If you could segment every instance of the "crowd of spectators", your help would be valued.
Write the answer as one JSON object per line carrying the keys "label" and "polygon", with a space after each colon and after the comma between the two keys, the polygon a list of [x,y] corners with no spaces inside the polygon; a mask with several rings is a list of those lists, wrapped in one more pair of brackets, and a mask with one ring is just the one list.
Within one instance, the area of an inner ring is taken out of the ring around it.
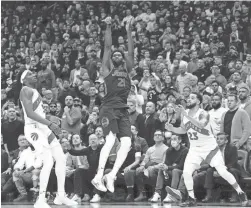
{"label": "crowd of spectators", "polygon": [[[96,172],[100,151],[105,140],[99,118],[99,108],[105,93],[101,68],[106,24],[103,20],[108,16],[112,17],[112,34],[113,48],[127,53],[127,40],[125,26],[128,20],[133,19],[134,67],[130,75],[132,82],[128,103],[130,116],[132,136],[132,147],[125,162],[117,176],[116,188],[124,187],[128,194],[121,200],[132,201],[141,201],[151,198],[152,203],[162,198],[166,203],[185,199],[186,193],[182,173],[184,162],[189,146],[187,135],[175,135],[165,129],[166,123],[170,123],[179,128],[181,121],[178,104],[185,106],[190,93],[195,91],[203,94],[202,108],[209,112],[212,129],[224,157],[227,168],[236,178],[238,182],[244,178],[251,177],[251,103],[250,95],[251,81],[251,3],[244,1],[183,1],[150,2],[145,1],[79,2],[29,2],[17,1],[9,2],[3,1],[1,9],[1,102],[2,112],[1,187],[2,199],[19,202],[28,200],[28,192],[32,191],[34,200],[39,189],[39,173],[43,164],[43,158],[38,158],[25,138],[23,116],[19,101],[20,84],[17,80],[20,71],[25,68],[35,72],[38,78],[37,88],[43,98],[43,106],[48,119],[62,127],[62,134],[58,137],[67,158],[66,190],[77,202],[85,201],[98,202],[110,195],[95,190],[90,182]],[[201,169],[194,173],[195,191],[206,190],[203,201],[207,202],[213,199],[213,190],[223,184],[216,172],[205,163]],[[106,165],[106,174],[112,168],[120,142],[117,139]],[[48,191],[49,199],[56,190],[55,171],[52,169]],[[178,198],[162,192],[167,185],[178,192]],[[230,202],[236,202],[236,196],[231,195]],[[118,200],[119,196],[113,196],[109,199]]]}

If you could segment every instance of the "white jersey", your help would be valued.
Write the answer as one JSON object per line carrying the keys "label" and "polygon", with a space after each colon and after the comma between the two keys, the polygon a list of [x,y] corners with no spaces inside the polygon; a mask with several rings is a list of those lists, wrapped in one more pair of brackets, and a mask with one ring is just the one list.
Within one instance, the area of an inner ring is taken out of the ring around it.
{"label": "white jersey", "polygon": [[[185,117],[183,119],[183,123],[186,129],[187,133],[190,143],[190,148],[195,148],[199,150],[212,150],[216,148],[218,146],[215,138],[212,132],[212,130],[210,122],[203,128],[200,128],[195,125]],[[207,113],[202,109],[198,109],[197,113],[192,117],[199,122],[204,118],[204,114]],[[190,110],[186,110],[187,114],[189,111]]]}
{"label": "white jersey", "polygon": [[[26,138],[33,146],[35,148],[36,154],[39,154],[43,152],[45,146],[47,149],[56,145],[60,145],[58,141],[59,140],[54,139],[55,135],[52,132],[47,126],[27,117],[27,113],[26,112],[23,104],[21,100],[22,108],[23,106],[24,118],[25,122],[24,133]],[[42,103],[42,98],[36,89],[30,88],[33,92],[32,101],[33,107],[33,111],[37,114],[43,118],[47,118],[43,108]],[[54,141],[49,144],[48,141],[49,139],[51,140],[52,139]]]}
{"label": "white jersey", "polygon": [[[31,88],[33,92],[32,101],[33,107],[33,111],[39,115],[43,118],[46,118],[46,116],[42,105],[43,101],[42,103],[42,98],[41,96],[36,89]],[[34,124],[39,126],[44,125],[27,117],[27,113],[26,112],[23,104],[21,100],[21,102],[24,114],[24,117],[25,125]]]}

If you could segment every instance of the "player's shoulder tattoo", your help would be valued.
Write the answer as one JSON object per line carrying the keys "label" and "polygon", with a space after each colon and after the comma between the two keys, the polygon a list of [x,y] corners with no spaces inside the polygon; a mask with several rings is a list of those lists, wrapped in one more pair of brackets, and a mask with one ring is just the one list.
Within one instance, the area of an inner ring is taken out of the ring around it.
{"label": "player's shoulder tattoo", "polygon": [[202,125],[203,127],[207,126],[210,120],[210,115],[207,111],[203,110],[202,110],[199,115],[199,121]]}

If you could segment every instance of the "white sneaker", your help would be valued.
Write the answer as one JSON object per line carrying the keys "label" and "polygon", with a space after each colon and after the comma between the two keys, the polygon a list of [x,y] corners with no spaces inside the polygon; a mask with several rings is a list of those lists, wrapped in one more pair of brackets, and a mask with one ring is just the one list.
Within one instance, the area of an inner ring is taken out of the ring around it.
{"label": "white sneaker", "polygon": [[174,197],[169,194],[168,193],[166,197],[163,201],[163,202],[167,203],[171,203],[179,201]]}
{"label": "white sneaker", "polygon": [[102,178],[100,178],[96,175],[91,182],[95,188],[99,190],[99,191],[106,192],[107,190],[107,189],[104,184],[102,180]]}
{"label": "white sneaker", "polygon": [[170,194],[167,194],[166,198],[162,201],[165,202],[167,203],[170,202],[171,198],[170,200]]}
{"label": "white sneaker", "polygon": [[155,192],[151,200],[151,202],[155,202],[153,203],[161,201],[161,196],[156,192]]}
{"label": "white sneaker", "polygon": [[61,205],[74,206],[79,204],[77,202],[73,200],[68,198],[69,197],[63,196],[64,197],[60,196],[57,195],[55,199],[54,200],[54,204],[59,205]]}
{"label": "white sneaker", "polygon": [[34,208],[52,208],[47,204],[46,199],[43,199],[39,197],[35,204],[34,203]]}
{"label": "white sneaker", "polygon": [[114,182],[116,178],[114,178],[110,175],[108,174],[104,176],[104,178],[106,182],[106,186],[107,190],[108,190],[112,193],[114,193]]}
{"label": "white sneaker", "polygon": [[98,194],[95,194],[91,200],[89,201],[92,203],[96,203],[100,202],[101,198]]}

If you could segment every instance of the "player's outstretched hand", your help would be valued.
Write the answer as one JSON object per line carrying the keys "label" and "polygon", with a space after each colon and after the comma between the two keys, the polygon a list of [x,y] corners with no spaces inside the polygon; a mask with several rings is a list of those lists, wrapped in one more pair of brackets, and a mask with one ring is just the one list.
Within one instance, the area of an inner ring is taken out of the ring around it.
{"label": "player's outstretched hand", "polygon": [[111,25],[112,23],[112,18],[110,17],[105,18],[103,21],[106,22],[107,25]]}
{"label": "player's outstretched hand", "polygon": [[52,130],[54,134],[58,136],[61,132],[61,128],[56,124],[55,123],[51,123],[48,127]]}
{"label": "player's outstretched hand", "polygon": [[180,109],[181,113],[183,116],[187,116],[187,113],[185,109],[182,105],[178,105],[179,109]]}
{"label": "player's outstretched hand", "polygon": [[166,130],[169,131],[173,131],[173,125],[168,122],[166,122],[165,127]]}

